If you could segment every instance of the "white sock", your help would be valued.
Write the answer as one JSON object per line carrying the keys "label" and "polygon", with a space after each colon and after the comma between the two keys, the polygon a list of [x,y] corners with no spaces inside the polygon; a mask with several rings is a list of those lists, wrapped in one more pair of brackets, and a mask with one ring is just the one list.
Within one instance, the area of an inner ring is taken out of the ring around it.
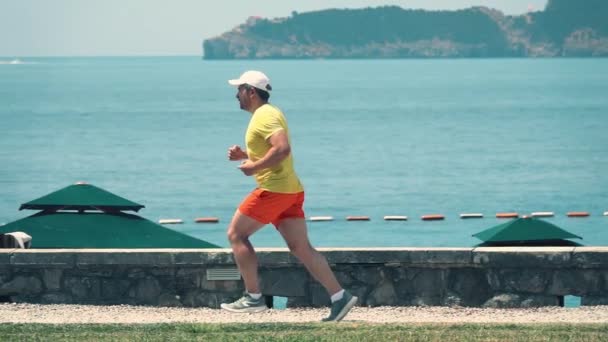
{"label": "white sock", "polygon": [[249,296],[255,300],[257,300],[261,298],[262,294],[260,293],[249,293],[248,291]]}
{"label": "white sock", "polygon": [[343,289],[339,291],[331,296],[331,302],[333,303],[342,299],[345,291]]}

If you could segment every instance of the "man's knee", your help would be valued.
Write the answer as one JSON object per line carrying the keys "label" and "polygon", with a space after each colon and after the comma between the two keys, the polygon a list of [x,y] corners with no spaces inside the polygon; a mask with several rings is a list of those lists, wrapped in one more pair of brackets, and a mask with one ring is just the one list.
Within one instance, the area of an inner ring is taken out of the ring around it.
{"label": "man's knee", "polygon": [[245,235],[241,233],[236,229],[232,228],[234,227],[229,227],[227,234],[228,240],[232,243],[239,242],[247,240],[248,236]]}
{"label": "man's knee", "polygon": [[288,241],[287,245],[291,252],[296,256],[304,256],[310,254],[314,251],[311,245],[307,242],[295,242],[289,243]]}

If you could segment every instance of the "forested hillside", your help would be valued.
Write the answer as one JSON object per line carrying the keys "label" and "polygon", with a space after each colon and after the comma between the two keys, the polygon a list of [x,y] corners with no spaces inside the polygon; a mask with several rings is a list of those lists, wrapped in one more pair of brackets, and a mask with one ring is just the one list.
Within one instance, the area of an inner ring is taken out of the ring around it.
{"label": "forested hillside", "polygon": [[455,11],[438,11],[408,10],[394,6],[359,9],[334,9],[302,13],[293,12],[289,18],[268,19],[252,17],[245,23],[218,37],[203,41],[205,59],[266,58],[397,58],[420,57],[501,57],[608,56],[608,0],[550,0],[544,11],[528,13],[520,16],[506,16],[499,11],[481,7]]}

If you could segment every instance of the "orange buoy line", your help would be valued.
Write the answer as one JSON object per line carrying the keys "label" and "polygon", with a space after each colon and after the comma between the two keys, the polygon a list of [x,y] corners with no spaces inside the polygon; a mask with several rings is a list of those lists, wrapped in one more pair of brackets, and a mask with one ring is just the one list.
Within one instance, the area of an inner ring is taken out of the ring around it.
{"label": "orange buoy line", "polygon": [[[197,223],[219,223],[220,219],[217,217],[198,217],[193,220]],[[386,221],[407,221],[409,216],[402,215],[387,215],[382,217]],[[429,214],[427,215],[422,215],[421,219],[425,221],[444,220],[446,216],[439,214]],[[521,216],[516,212],[500,212],[496,214],[496,218],[517,218]],[[533,212],[529,215],[525,217],[554,217],[556,213],[548,211],[546,212]],[[586,211],[574,211],[566,213],[567,217],[589,217],[590,213]],[[311,216],[307,219],[310,221],[334,221],[334,216]],[[460,213],[460,219],[481,218],[485,216],[481,213]],[[161,219],[157,222],[160,224],[183,224],[183,219]],[[368,216],[347,216],[346,221],[369,221],[372,219]],[[608,217],[608,211],[603,212],[603,216]]]}
{"label": "orange buoy line", "polygon": [[217,223],[219,222],[219,218],[215,217],[200,217],[193,220],[197,223]]}
{"label": "orange buoy line", "polygon": [[348,221],[368,221],[370,220],[369,216],[347,216],[346,219]]}
{"label": "orange buoy line", "polygon": [[503,213],[498,213],[496,214],[496,218],[518,218],[519,216],[519,214],[515,212],[507,212]]}
{"label": "orange buoy line", "polygon": [[159,222],[161,224],[179,224],[183,223],[183,220],[181,219],[160,219]]}
{"label": "orange buoy line", "polygon": [[461,219],[480,218],[483,218],[483,214],[481,213],[461,213],[460,216]]}
{"label": "orange buoy line", "polygon": [[568,212],[567,215],[569,217],[587,217],[589,216],[589,212]]}
{"label": "orange buoy line", "polygon": [[394,215],[390,215],[388,216],[384,216],[384,220],[389,221],[405,221],[409,218],[406,216],[400,216]]}
{"label": "orange buoy line", "polygon": [[444,215],[438,214],[430,214],[428,215],[423,215],[422,214],[421,219],[426,221],[439,220],[444,220]]}

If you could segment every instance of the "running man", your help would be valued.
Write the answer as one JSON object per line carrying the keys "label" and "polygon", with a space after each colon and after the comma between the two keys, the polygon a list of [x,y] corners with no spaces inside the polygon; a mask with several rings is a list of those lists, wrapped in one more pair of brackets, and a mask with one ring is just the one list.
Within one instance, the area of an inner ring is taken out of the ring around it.
{"label": "running man", "polygon": [[250,236],[268,223],[272,223],[280,233],[291,251],[302,263],[314,278],[325,287],[331,299],[331,313],[322,321],[340,321],[357,302],[357,298],[341,287],[323,255],[314,249],[309,242],[303,206],[304,200],[304,190],[294,169],[287,122],[281,110],[267,102],[272,89],[269,78],[261,71],[247,71],[238,78],[227,82],[238,88],[236,96],[242,109],[252,114],[245,136],[246,150],[236,145],[229,148],[228,153],[229,160],[242,162],[238,168],[247,176],[254,176],[258,187],[246,197],[236,211],[228,228],[227,233],[236,261],[245,284],[246,292],[243,297],[232,303],[220,304],[223,309],[234,312],[259,312],[267,309],[258,282],[258,263],[255,251],[249,240]]}

